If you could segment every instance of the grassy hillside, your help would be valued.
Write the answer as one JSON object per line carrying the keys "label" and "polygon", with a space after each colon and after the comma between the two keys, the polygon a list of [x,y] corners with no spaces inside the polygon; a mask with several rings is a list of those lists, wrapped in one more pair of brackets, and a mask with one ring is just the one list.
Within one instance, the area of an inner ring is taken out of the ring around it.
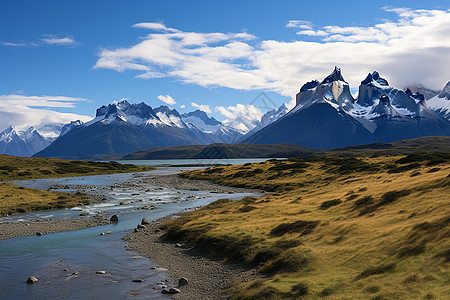
{"label": "grassy hillside", "polygon": [[68,208],[80,205],[90,204],[90,200],[87,195],[80,193],[51,192],[21,187],[11,183],[2,182],[0,185],[0,216],[24,213],[33,211],[48,210]]}
{"label": "grassy hillside", "polygon": [[385,157],[292,159],[285,161],[268,161],[263,163],[211,168],[204,170],[186,172],[183,176],[199,179],[209,179],[217,183],[235,186],[258,188],[273,192],[259,199],[249,197],[233,202],[225,199],[219,200],[203,208],[186,214],[165,224],[167,239],[185,240],[226,260],[245,261],[267,277],[248,283],[234,283],[231,291],[235,299],[322,299],[445,299],[449,294],[450,233],[449,229],[450,217],[449,195],[450,187],[450,153]]}
{"label": "grassy hillside", "polygon": [[151,167],[147,167],[124,164],[120,164],[116,162],[108,162],[110,163],[88,161],[66,160],[46,158],[37,158],[19,157],[4,155],[0,155],[0,181],[45,178],[68,177],[77,176],[96,175],[117,173],[136,172],[153,169]]}
{"label": "grassy hillside", "polygon": [[311,155],[318,151],[318,150],[313,149],[292,144],[272,144],[268,145],[252,144],[234,144],[216,143],[218,144],[185,146],[153,149],[138,152],[130,154],[122,158],[123,159],[143,160],[160,159],[220,159],[249,158],[253,158],[302,157]]}
{"label": "grassy hillside", "polygon": [[[85,161],[75,161],[44,158],[33,158],[17,157],[5,155],[0,155],[0,181],[63,177],[95,175],[143,171],[152,169],[152,167],[144,167],[125,164],[125,165],[114,162],[105,163]],[[47,210],[72,207],[82,204],[89,204],[90,200],[87,196],[79,193],[68,193],[50,192],[20,187],[12,183],[0,182],[0,216],[9,215],[40,210]]]}
{"label": "grassy hillside", "polygon": [[291,144],[269,144],[265,145],[255,144],[224,144],[200,145],[160,148],[141,151],[127,155],[121,159],[136,160],[171,159],[213,159],[236,158],[268,158],[317,157],[330,156],[335,157],[362,156],[401,155],[417,153],[450,152],[450,137],[441,136],[437,137],[425,137],[389,143],[378,143],[340,148],[327,151],[314,149]]}

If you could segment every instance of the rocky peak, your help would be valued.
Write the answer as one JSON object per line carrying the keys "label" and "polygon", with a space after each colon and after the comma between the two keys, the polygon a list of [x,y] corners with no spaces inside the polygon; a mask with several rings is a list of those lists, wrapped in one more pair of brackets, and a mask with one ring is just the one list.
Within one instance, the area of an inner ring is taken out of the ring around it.
{"label": "rocky peak", "polygon": [[335,68],[333,72],[324,79],[321,83],[321,84],[330,83],[337,81],[341,81],[346,82],[343,77],[341,73],[341,68],[335,66]]}
{"label": "rocky peak", "polygon": [[304,92],[312,89],[316,87],[320,84],[318,80],[315,80],[308,82],[303,85],[300,90],[300,92]]}
{"label": "rocky peak", "polygon": [[450,80],[445,86],[441,92],[439,93],[438,97],[441,98],[445,98],[449,100],[450,100]]}

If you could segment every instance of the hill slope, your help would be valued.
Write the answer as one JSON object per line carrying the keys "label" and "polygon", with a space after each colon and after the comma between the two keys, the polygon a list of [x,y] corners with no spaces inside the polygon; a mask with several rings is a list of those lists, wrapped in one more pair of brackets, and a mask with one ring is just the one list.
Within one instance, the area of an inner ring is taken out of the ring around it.
{"label": "hill slope", "polygon": [[248,197],[234,202],[223,199],[164,224],[166,239],[188,241],[195,247],[207,250],[211,255],[247,263],[268,277],[248,283],[236,283],[231,289],[235,299],[313,299],[328,297],[334,299],[442,299],[447,298],[450,255],[450,208],[448,204],[448,192],[450,185],[450,153],[436,155],[432,154],[412,155],[403,157],[351,158],[331,158],[297,159],[212,168],[204,170],[185,172],[184,176],[196,179],[208,179],[221,184],[262,189],[275,192],[259,199]]}

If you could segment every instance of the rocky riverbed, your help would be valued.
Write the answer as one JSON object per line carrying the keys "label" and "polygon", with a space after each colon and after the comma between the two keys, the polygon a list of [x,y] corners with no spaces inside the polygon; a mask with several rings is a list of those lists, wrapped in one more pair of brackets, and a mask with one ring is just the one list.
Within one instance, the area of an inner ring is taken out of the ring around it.
{"label": "rocky riverbed", "polygon": [[0,223],[0,240],[22,236],[40,235],[58,232],[69,231],[91,227],[109,224],[109,222],[104,216],[96,216],[94,217],[70,219],[39,219],[15,222],[6,222]]}
{"label": "rocky riverbed", "polygon": [[[192,248],[190,245],[165,242],[160,239],[163,233],[159,228],[161,222],[171,217],[167,217],[146,225],[138,231],[130,233],[123,238],[129,244],[128,249],[139,253],[146,256],[160,267],[166,268],[180,292],[172,295],[174,299],[192,300],[229,299],[226,289],[234,282],[245,282],[256,279],[260,276],[255,269],[249,268],[241,264],[236,264],[224,263],[210,258],[203,252]],[[181,278],[187,279],[187,284],[180,286],[177,284]]]}

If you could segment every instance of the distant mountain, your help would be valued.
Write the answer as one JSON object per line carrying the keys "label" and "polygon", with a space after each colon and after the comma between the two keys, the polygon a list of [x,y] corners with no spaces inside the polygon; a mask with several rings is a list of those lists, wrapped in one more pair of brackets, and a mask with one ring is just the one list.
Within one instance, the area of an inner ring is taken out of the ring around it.
{"label": "distant mountain", "polygon": [[218,142],[231,143],[235,142],[243,135],[238,131],[231,127],[223,125],[223,124],[212,117],[210,117],[204,112],[200,110],[195,110],[195,111],[187,113],[182,114],[181,117],[184,122],[192,125],[206,133],[212,134],[211,138],[213,142]]}
{"label": "distant mountain", "polygon": [[350,92],[349,85],[344,79],[339,68],[335,68],[335,70],[321,82],[314,80],[303,85],[296,97],[296,106],[289,112],[281,118],[263,128],[244,140],[244,142],[248,142],[261,144],[292,143],[312,148],[323,149],[328,149],[358,144],[364,144],[376,141],[374,135],[346,111],[353,107],[354,100]]}
{"label": "distant mountain", "polygon": [[94,158],[117,157],[140,150],[166,146],[172,146],[202,144],[210,143],[210,136],[192,125],[183,121],[181,116],[176,110],[163,106],[154,109],[144,103],[131,104],[126,101],[121,101],[97,108],[95,119],[75,127],[67,133],[61,136],[47,148],[34,156],[69,158]]}
{"label": "distant mountain", "polygon": [[433,110],[448,120],[450,120],[450,81],[449,81],[440,93],[432,98],[427,100],[427,104],[429,108]]}
{"label": "distant mountain", "polygon": [[418,93],[424,95],[425,100],[428,100],[434,97],[440,93],[440,91],[433,90],[425,87],[421,85],[410,85],[403,88],[404,92],[405,91],[409,89],[412,93]]}
{"label": "distant mountain", "polygon": [[244,139],[251,136],[256,132],[260,130],[270,124],[276,121],[285,115],[290,111],[284,102],[281,106],[275,109],[269,111],[264,114],[259,122],[255,124],[255,127],[244,136],[243,139]]}
{"label": "distant mountain", "polygon": [[31,127],[24,131],[20,131],[16,130],[12,125],[8,128],[0,133],[0,154],[6,154],[16,156],[30,156],[48,146],[54,140],[50,138],[44,138],[38,131]]}

